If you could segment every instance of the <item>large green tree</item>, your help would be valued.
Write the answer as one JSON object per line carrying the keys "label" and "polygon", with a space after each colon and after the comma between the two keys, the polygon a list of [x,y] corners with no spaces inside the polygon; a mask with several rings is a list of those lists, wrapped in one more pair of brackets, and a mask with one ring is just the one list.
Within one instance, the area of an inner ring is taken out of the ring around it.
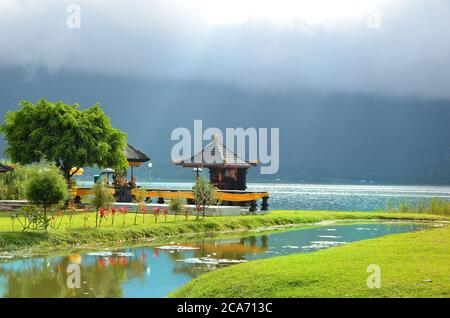
{"label": "large green tree", "polygon": [[19,110],[8,112],[0,130],[4,135],[8,145],[6,152],[14,163],[28,164],[39,161],[44,158],[55,163],[62,171],[68,181],[76,171],[71,172],[71,168],[87,166],[111,167],[117,169],[126,169],[127,161],[123,150],[125,146],[126,134],[115,128],[111,125],[110,118],[106,116],[99,103],[81,111],[78,104],[70,105],[59,102],[53,103],[45,99],[41,99],[35,104],[28,101],[21,101]]}

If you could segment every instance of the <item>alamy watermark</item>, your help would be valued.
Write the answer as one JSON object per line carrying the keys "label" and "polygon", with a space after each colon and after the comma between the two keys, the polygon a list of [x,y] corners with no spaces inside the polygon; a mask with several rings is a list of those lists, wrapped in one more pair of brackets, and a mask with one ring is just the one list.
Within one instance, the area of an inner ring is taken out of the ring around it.
{"label": "alamy watermark", "polygon": [[368,14],[366,21],[367,28],[372,29],[381,29],[382,25],[382,16],[380,11],[376,10],[374,10]]}
{"label": "alamy watermark", "polygon": [[[202,120],[194,120],[193,137],[190,130],[184,127],[178,127],[171,132],[171,141],[179,141],[172,147],[171,156],[172,161],[177,162],[203,163],[212,164],[231,164],[241,159],[260,164],[260,174],[274,174],[278,172],[279,168],[279,128],[270,128],[270,137],[268,128],[257,128],[251,127],[246,129],[242,128],[226,128],[224,135],[221,129],[214,127],[210,127],[203,131],[203,124]],[[223,149],[215,149],[219,147],[213,147],[206,149],[202,154],[203,144],[204,141],[214,141],[224,145],[228,151],[235,153],[238,157],[232,156],[227,156],[223,154]]]}
{"label": "alamy watermark", "polygon": [[371,273],[370,274],[367,279],[367,287],[371,289],[377,289],[381,288],[381,269],[379,265],[375,264],[370,264],[367,268],[367,273]]}
{"label": "alamy watermark", "polygon": [[69,289],[72,289],[77,288],[77,289],[81,288],[81,271],[80,266],[81,265],[72,263],[68,265],[67,270],[67,275],[66,284]]}
{"label": "alamy watermark", "polygon": [[68,14],[66,21],[66,24],[67,28],[72,29],[80,29],[81,27],[81,8],[79,4],[72,3],[67,6],[66,11]]}

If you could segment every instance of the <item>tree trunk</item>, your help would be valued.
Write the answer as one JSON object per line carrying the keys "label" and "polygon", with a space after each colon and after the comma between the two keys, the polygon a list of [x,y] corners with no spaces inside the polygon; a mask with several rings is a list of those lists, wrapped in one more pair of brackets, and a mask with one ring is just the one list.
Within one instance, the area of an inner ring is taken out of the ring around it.
{"label": "tree trunk", "polygon": [[65,162],[61,165],[59,165],[59,166],[63,173],[64,178],[65,178],[69,188],[69,190],[71,186],[70,183],[71,176],[70,171],[72,167],[71,164]]}

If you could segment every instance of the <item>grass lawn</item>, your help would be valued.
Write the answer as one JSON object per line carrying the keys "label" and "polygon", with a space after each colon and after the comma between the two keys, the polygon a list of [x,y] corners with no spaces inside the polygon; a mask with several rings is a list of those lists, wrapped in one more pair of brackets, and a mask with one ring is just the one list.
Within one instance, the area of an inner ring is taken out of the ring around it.
{"label": "grass lawn", "polygon": [[[203,275],[174,292],[170,297],[315,297],[450,297],[450,226],[411,233],[391,235],[375,239],[361,241],[308,254],[298,254],[255,261],[232,266]],[[367,273],[368,264],[378,264],[381,270],[381,289],[371,289],[367,288],[367,278],[372,273]]]}
{"label": "grass lawn", "polygon": [[275,211],[267,215],[227,217],[207,217],[203,219],[197,220],[191,215],[187,221],[183,216],[178,216],[176,223],[173,216],[168,216],[165,223],[164,216],[160,216],[156,224],[152,214],[146,214],[144,224],[142,213],[137,216],[137,225],[134,225],[135,213],[127,213],[124,226],[122,217],[119,213],[115,219],[115,225],[111,226],[111,217],[102,221],[101,228],[95,228],[95,213],[91,211],[85,228],[83,212],[79,212],[73,216],[71,227],[67,211],[62,217],[56,217],[53,228],[46,233],[33,231],[21,232],[21,225],[15,220],[15,231],[12,230],[12,223],[9,212],[0,213],[0,251],[10,251],[18,248],[31,246],[38,247],[64,247],[81,244],[101,243],[110,244],[116,242],[132,242],[150,239],[190,233],[203,233],[236,230],[246,230],[265,227],[284,225],[296,225],[309,224],[322,221],[341,220],[366,220],[370,219],[403,220],[448,220],[448,217],[432,215],[378,212],[347,212],[325,211]]}

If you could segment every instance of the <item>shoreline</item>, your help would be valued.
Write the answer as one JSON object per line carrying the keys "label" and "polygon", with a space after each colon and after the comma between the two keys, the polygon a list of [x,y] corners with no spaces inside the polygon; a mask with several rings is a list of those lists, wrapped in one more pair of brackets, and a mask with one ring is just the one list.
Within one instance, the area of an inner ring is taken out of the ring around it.
{"label": "shoreline", "polygon": [[[231,217],[209,217],[197,220],[182,220],[165,222],[152,223],[152,217],[148,215],[149,223],[145,224],[119,226],[115,225],[98,228],[86,228],[78,227],[67,229],[51,230],[47,233],[43,232],[22,232],[0,231],[0,256],[15,254],[39,254],[61,250],[78,249],[87,249],[91,247],[99,247],[103,246],[120,248],[129,245],[150,243],[154,241],[186,236],[196,236],[213,234],[224,235],[238,233],[287,229],[295,227],[320,225],[324,222],[384,222],[388,221],[434,223],[450,223],[450,217],[435,215],[377,212],[353,212],[280,210],[264,215],[241,216]],[[130,220],[134,215],[127,215]],[[120,218],[116,221],[120,223]]]}
{"label": "shoreline", "polygon": [[[426,229],[421,231],[388,235],[381,237],[360,241],[307,254],[295,254],[254,261],[225,268],[201,275],[170,294],[171,298],[293,298],[309,298],[322,297],[335,298],[362,297],[366,298],[449,297],[450,275],[450,225],[438,228]],[[381,285],[375,289],[366,284],[369,273],[368,266],[375,265],[381,270]]]}

